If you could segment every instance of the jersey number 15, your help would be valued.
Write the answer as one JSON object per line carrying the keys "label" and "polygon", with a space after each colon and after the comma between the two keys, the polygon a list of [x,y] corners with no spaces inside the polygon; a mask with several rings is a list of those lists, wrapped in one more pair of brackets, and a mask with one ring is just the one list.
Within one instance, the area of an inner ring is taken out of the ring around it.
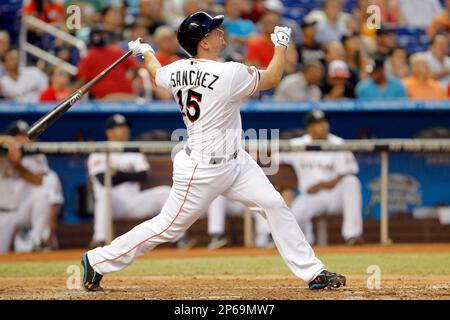
{"label": "jersey number 15", "polygon": [[187,117],[191,122],[195,122],[200,116],[200,107],[199,103],[201,102],[202,98],[202,94],[199,93],[190,89],[189,89],[187,93],[187,95],[186,104],[184,105],[182,100],[182,90],[179,90],[176,94],[178,99],[178,103],[180,107],[182,115]]}

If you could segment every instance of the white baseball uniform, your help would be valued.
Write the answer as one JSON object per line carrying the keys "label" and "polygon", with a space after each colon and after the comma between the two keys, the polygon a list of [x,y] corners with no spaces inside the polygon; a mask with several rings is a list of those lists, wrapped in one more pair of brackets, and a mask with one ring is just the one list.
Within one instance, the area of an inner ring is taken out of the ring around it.
{"label": "white baseball uniform", "polygon": [[[294,201],[292,205],[292,211],[296,217],[309,242],[314,244],[314,240],[313,228],[311,220],[315,217],[324,214],[343,214],[342,235],[345,240],[362,235],[362,204],[361,185],[359,179],[354,175],[359,172],[359,168],[353,153],[340,151],[336,152],[314,151],[306,151],[308,152],[284,153],[280,153],[279,158],[280,162],[292,165],[297,175],[299,184],[298,186],[301,193]],[[321,182],[330,181],[339,175],[345,175],[332,189],[323,189],[314,194],[310,194],[306,191],[311,187]],[[293,143],[297,145],[304,145],[312,142],[311,136],[307,134],[299,138],[292,139]],[[334,135],[329,134],[328,141],[337,144],[342,144],[344,140]]]}
{"label": "white baseball uniform", "polygon": [[[3,196],[0,197],[0,253],[4,253],[9,251],[13,238],[15,232],[21,228],[31,228],[30,237],[35,246],[39,245],[49,237],[49,224],[50,204],[47,190],[46,189],[44,183],[39,186],[32,185],[21,177],[17,171],[12,167],[6,157],[0,157],[0,192]],[[44,155],[29,155],[22,158],[21,164],[27,169],[36,174],[45,174],[49,171],[47,160]]]}
{"label": "white baseball uniform", "polygon": [[[62,188],[60,180],[56,172],[50,169],[44,177],[43,183],[42,187],[46,190],[48,198],[48,203],[50,207],[54,205],[62,205],[64,202],[64,197]],[[27,232],[29,230],[22,230],[26,232],[19,232],[15,235],[14,240],[14,248],[15,252],[32,252],[34,245],[29,232]],[[42,237],[47,240],[49,236],[50,229],[46,228],[44,233]],[[57,238],[51,240],[57,245]]]}
{"label": "white baseball uniform", "polygon": [[314,279],[325,267],[316,257],[295,219],[280,195],[271,184],[263,171],[244,149],[240,147],[242,133],[240,111],[241,101],[255,92],[258,87],[260,75],[256,68],[233,62],[220,63],[212,60],[191,59],[177,61],[159,69],[156,75],[156,84],[160,87],[171,91],[179,105],[188,131],[188,141],[185,149],[177,153],[174,158],[173,185],[168,199],[159,215],[137,226],[127,233],[117,238],[108,246],[97,248],[88,252],[88,258],[95,271],[102,274],[120,270],[133,262],[135,258],[158,245],[172,240],[191,226],[207,209],[213,200],[221,195],[249,206],[259,206],[267,217],[274,241],[287,265],[295,275],[308,282]]}
{"label": "white baseball uniform", "polygon": [[[112,217],[116,219],[128,218],[133,219],[149,218],[154,216],[160,212],[169,195],[170,190],[170,186],[160,186],[140,191],[141,187],[139,181],[127,181],[112,186],[111,191],[111,203]],[[98,180],[97,175],[101,174],[105,174],[107,167],[106,154],[102,153],[92,153],[88,159],[88,169],[90,178],[93,185],[95,202],[94,209],[94,231],[93,240],[97,242],[106,240],[107,221],[108,215],[106,201],[106,190],[101,182]],[[110,164],[113,171],[119,171],[128,173],[149,172],[150,166],[144,154],[131,152],[129,153],[110,153]]]}
{"label": "white baseball uniform", "polygon": [[50,169],[48,173],[45,176],[44,181],[44,185],[48,192],[50,204],[53,205],[63,205],[64,203],[64,196],[62,187],[60,179],[57,173],[54,171]]}

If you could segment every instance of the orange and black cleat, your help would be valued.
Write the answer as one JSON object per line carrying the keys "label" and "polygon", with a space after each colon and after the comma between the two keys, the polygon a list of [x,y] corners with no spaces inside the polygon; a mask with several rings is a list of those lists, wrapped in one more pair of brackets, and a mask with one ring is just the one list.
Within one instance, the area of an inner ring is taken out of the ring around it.
{"label": "orange and black cleat", "polygon": [[340,274],[328,272],[327,270],[324,270],[313,280],[309,283],[309,289],[314,290],[318,289],[333,288],[339,288],[341,285],[344,286],[346,285],[346,277]]}
{"label": "orange and black cleat", "polygon": [[81,263],[84,269],[83,280],[83,286],[86,291],[93,292],[103,291],[103,289],[100,285],[103,275],[100,274],[96,272],[95,271],[90,264],[88,258],[87,253],[84,253],[82,259]]}

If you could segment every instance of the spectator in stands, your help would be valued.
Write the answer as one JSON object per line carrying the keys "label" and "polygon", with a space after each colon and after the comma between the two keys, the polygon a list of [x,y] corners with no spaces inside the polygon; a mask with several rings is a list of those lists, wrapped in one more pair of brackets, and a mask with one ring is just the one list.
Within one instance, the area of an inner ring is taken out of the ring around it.
{"label": "spectator in stands", "polygon": [[445,88],[449,85],[450,81],[450,68],[449,45],[448,34],[436,34],[432,39],[432,41],[428,51],[426,52],[426,56],[428,64],[431,74],[432,78],[440,82],[443,87]]}
{"label": "spectator in stands", "polygon": [[[432,37],[436,34],[440,32],[450,33],[450,0],[446,0],[445,3],[446,3],[446,7],[439,15],[435,16],[431,23],[428,27],[427,32],[430,37]],[[418,13],[419,15],[419,11],[417,11]]]}
{"label": "spectator in stands", "polygon": [[278,0],[264,0],[264,8],[266,12],[273,12],[277,14],[279,18],[276,25],[290,27],[292,31],[291,35],[291,39],[295,45],[300,45],[302,40],[301,31],[297,22],[291,19],[285,18],[283,16],[285,9],[284,5],[283,5],[282,1]]}
{"label": "spectator in stands", "polygon": [[176,10],[180,12],[178,13],[172,12],[172,19],[168,21],[174,30],[177,30],[182,21],[188,16],[194,13],[199,11],[203,11],[208,12],[209,10],[209,6],[204,2],[206,1],[192,0],[184,0],[182,3],[181,10]]}
{"label": "spectator in stands", "polygon": [[21,102],[35,102],[39,101],[40,94],[48,86],[48,78],[42,71],[35,67],[24,67],[20,66],[19,53],[17,49],[12,48],[6,51],[1,59],[5,69],[5,74],[0,79],[0,94],[7,99],[9,99]]}
{"label": "spectator in stands", "polygon": [[[224,61],[230,61],[243,62],[244,60],[244,53],[242,52],[238,52],[233,46],[229,46],[227,45],[224,50],[222,50],[220,54],[220,58]],[[224,39],[226,43],[229,43],[229,39],[227,29],[222,25],[221,29],[224,31]]]}
{"label": "spectator in stands", "polygon": [[58,24],[62,22],[65,14],[63,7],[59,1],[49,0],[31,0],[23,7],[23,12],[24,16],[30,15],[34,16],[42,21],[46,23],[54,24]]}
{"label": "spectator in stands", "polygon": [[395,29],[390,25],[382,24],[380,28],[376,30],[376,40],[377,48],[375,54],[382,55],[386,58],[391,54],[393,50],[397,45],[396,33]]}
{"label": "spectator in stands", "polygon": [[150,35],[153,35],[156,30],[159,26],[165,25],[166,23],[162,15],[163,10],[162,9],[162,1],[158,0],[139,0],[139,14],[138,18],[142,18],[146,25]]}
{"label": "spectator in stands", "polygon": [[[335,152],[326,152],[322,151],[316,152],[297,152],[279,153],[279,159],[280,163],[292,165],[298,179],[300,194],[292,203],[291,209],[305,235],[309,243],[315,243],[315,236],[313,230],[312,219],[321,215],[336,214],[343,214],[342,235],[347,244],[352,245],[362,243],[363,224],[362,217],[362,195],[361,184],[356,175],[360,170],[353,153],[345,151]],[[316,141],[326,141],[332,144],[342,144],[344,140],[330,133],[329,123],[324,113],[320,110],[315,109],[306,114],[304,118],[307,134],[299,138],[291,139],[292,145],[306,145]]]}
{"label": "spectator in stands", "polygon": [[[344,48],[341,42],[331,42],[324,45],[325,56],[324,61],[325,71],[324,76],[321,83],[321,90],[324,96],[328,95],[333,88],[330,84],[328,74],[330,65],[333,61],[338,60],[346,61],[346,53]],[[346,79],[345,84],[345,90],[346,94],[343,95],[346,97],[354,97],[354,90],[359,81],[359,70],[351,68],[350,69],[347,64],[347,68],[350,74],[350,76]],[[336,91],[339,88],[335,88]]]}
{"label": "spectator in stands", "polygon": [[434,18],[442,11],[442,7],[439,0],[397,0],[400,11],[405,21],[405,25],[410,28],[415,28],[426,29],[431,23]]}
{"label": "spectator in stands", "polygon": [[10,37],[8,32],[6,31],[0,31],[0,78],[4,73],[4,67],[3,65],[2,58],[5,53],[10,47]]}
{"label": "spectator in stands", "polygon": [[[126,35],[124,39],[121,43],[121,48],[127,51],[128,49],[128,42],[132,40],[134,40],[138,38],[142,38],[144,42],[151,42],[149,36],[147,27],[144,20],[142,18],[138,18],[129,26],[128,30],[129,31],[124,34]],[[142,61],[140,58],[136,57],[137,62],[138,61]]]}
{"label": "spectator in stands", "polygon": [[375,5],[377,5],[380,10],[381,18],[381,22],[395,26],[401,26],[405,24],[405,20],[400,9],[399,5],[398,0],[375,0]]}
{"label": "spectator in stands", "polygon": [[348,80],[350,77],[350,72],[348,66],[346,62],[342,60],[335,60],[330,63],[328,67],[327,80],[327,91],[323,93],[325,99],[332,100],[351,98],[355,98],[354,88],[349,84]]}
{"label": "spectator in stands", "polygon": [[179,53],[180,47],[177,40],[175,32],[170,26],[160,26],[155,32],[154,37],[154,41],[156,45],[157,49],[156,53],[156,57],[163,67],[164,66],[180,59]]}
{"label": "spectator in stands", "polygon": [[52,102],[61,101],[70,95],[72,91],[70,87],[70,76],[65,70],[60,67],[55,67],[52,71],[50,77],[50,86],[41,93],[40,100],[42,102]]}
{"label": "spectator in stands", "polygon": [[274,53],[274,48],[270,36],[279,19],[278,14],[268,11],[263,16],[260,22],[261,34],[250,37],[247,44],[246,49],[246,55],[245,59],[247,64],[252,65],[258,68],[266,68],[271,60]]}
{"label": "spectator in stands", "polygon": [[124,22],[125,16],[125,12],[124,7],[120,6],[109,6],[104,9],[102,13],[102,19],[103,30],[109,34],[109,38],[112,43],[117,42],[123,40],[123,36],[122,31],[124,27],[125,21]]}
{"label": "spectator in stands", "polygon": [[388,58],[385,63],[385,67],[386,73],[388,77],[394,77],[402,79],[410,75],[411,73],[408,62],[408,53],[405,47],[398,46],[392,50],[392,54]]}
{"label": "spectator in stands", "polygon": [[341,39],[349,30],[351,22],[351,16],[347,13],[343,12],[343,8],[344,0],[325,0],[322,10],[314,10],[308,15],[308,19],[317,21],[316,31],[316,40],[321,44],[334,41],[340,41]]}
{"label": "spectator in stands", "polygon": [[284,100],[295,101],[305,100],[314,101],[320,101],[322,94],[318,85],[320,84],[323,74],[323,67],[321,63],[317,61],[313,62],[305,63],[302,68],[302,72],[298,72],[294,74],[286,76],[280,83],[275,92],[274,99],[282,101]]}
{"label": "spectator in stands", "polygon": [[[74,87],[78,87],[91,80],[125,53],[125,51],[115,44],[109,44],[108,35],[99,27],[92,29],[90,38],[91,46],[86,54],[79,63],[79,68],[77,76],[77,83]],[[96,99],[122,101],[133,100],[136,96],[132,84],[132,76],[129,72],[135,72],[137,67],[134,57],[130,57],[115,68],[90,90],[90,95]]]}
{"label": "spectator in stands", "polygon": [[28,155],[23,155],[21,151],[21,145],[27,144],[29,140],[26,133],[29,128],[28,124],[22,120],[17,120],[10,125],[6,131],[7,136],[0,136],[0,145],[6,145],[8,150],[7,155],[0,156],[0,198],[0,254],[8,252],[12,244],[15,233],[27,228],[31,229],[28,234],[30,241],[31,250],[43,250],[46,246],[46,242],[50,233],[49,223],[50,208],[48,190],[46,190],[44,181],[49,169],[46,157],[42,154]]}
{"label": "spectator in stands", "polygon": [[256,24],[256,22],[257,24],[264,13],[265,10],[264,5],[265,0],[243,0],[242,3],[242,11],[241,18],[249,20]]}
{"label": "spectator in stands", "polygon": [[362,81],[356,86],[356,94],[358,98],[403,98],[407,97],[406,91],[401,81],[392,77],[387,77],[384,66],[385,60],[384,56],[380,55],[375,55],[367,67],[367,71],[370,75],[370,78]]}
{"label": "spectator in stands", "polygon": [[349,35],[345,35],[342,39],[342,43],[344,48],[346,52],[345,56],[347,57],[346,61],[349,67],[350,68],[355,71],[359,71],[359,78],[365,78],[364,68],[367,63],[367,57],[363,49],[363,44],[361,39],[358,33],[354,33]]}
{"label": "spectator in stands", "polygon": [[412,76],[404,79],[403,82],[406,90],[410,99],[447,99],[447,93],[440,83],[431,78],[428,65],[426,56],[422,53],[416,53],[410,57],[410,63],[412,71]]}
{"label": "spectator in stands", "polygon": [[236,51],[243,53],[249,39],[253,35],[258,34],[255,26],[251,21],[240,18],[242,11],[240,0],[225,0],[224,8],[225,12],[225,17],[223,25],[227,30],[229,42],[229,45],[233,46]]}
{"label": "spectator in stands", "polygon": [[315,40],[316,32],[316,21],[305,18],[301,24],[301,29],[303,37],[303,41],[297,47],[299,63],[308,63],[316,61],[323,61],[325,54],[320,44]]}

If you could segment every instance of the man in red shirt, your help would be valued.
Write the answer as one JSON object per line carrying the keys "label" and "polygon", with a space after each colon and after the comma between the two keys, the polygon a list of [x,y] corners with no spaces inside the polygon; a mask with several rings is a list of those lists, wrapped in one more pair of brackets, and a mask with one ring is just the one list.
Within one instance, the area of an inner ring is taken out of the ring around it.
{"label": "man in red shirt", "polygon": [[261,34],[257,36],[251,37],[248,42],[246,48],[246,56],[245,60],[247,65],[253,65],[258,68],[266,68],[271,60],[274,53],[274,49],[273,44],[270,38],[270,35],[273,31],[277,23],[279,18],[277,14],[273,12],[266,12],[261,19]]}
{"label": "man in red shirt", "polygon": [[[80,60],[76,88],[81,86],[85,83],[91,80],[113,63],[126,52],[115,44],[107,44],[107,35],[103,30],[93,29],[90,36],[91,46],[86,55]],[[133,100],[136,96],[132,81],[133,76],[129,72],[136,72],[137,66],[135,59],[133,57],[129,57],[115,68],[90,90],[91,95],[96,99],[121,101]]]}
{"label": "man in red shirt", "polygon": [[50,78],[50,86],[42,92],[40,98],[40,102],[52,102],[61,101],[68,97],[72,92],[70,88],[70,75],[66,71],[59,67],[55,67],[52,72]]}
{"label": "man in red shirt", "polygon": [[36,0],[32,0],[24,6],[23,11],[23,15],[32,15],[47,23],[54,24],[60,23],[63,19],[65,14],[63,6],[59,3],[55,1],[51,0],[46,0],[40,1]]}
{"label": "man in red shirt", "polygon": [[162,66],[168,65],[169,64],[180,59],[177,53],[178,53],[180,48],[178,43],[176,37],[175,31],[169,26],[164,25],[157,28],[154,35],[154,39],[158,49],[155,56],[160,62]]}

